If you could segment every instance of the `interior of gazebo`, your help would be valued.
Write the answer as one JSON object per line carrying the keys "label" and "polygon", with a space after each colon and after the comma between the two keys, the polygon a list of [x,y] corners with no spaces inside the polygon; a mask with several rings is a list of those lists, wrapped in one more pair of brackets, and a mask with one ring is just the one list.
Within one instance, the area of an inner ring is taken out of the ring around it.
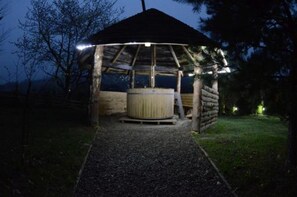
{"label": "interior of gazebo", "polygon": [[[119,22],[95,34],[78,44],[79,63],[82,68],[90,69],[92,74],[91,94],[90,103],[90,117],[93,124],[98,124],[100,98],[99,100],[102,73],[115,73],[128,75],[130,78],[130,89],[127,90],[127,114],[128,118],[138,120],[166,120],[171,119],[174,115],[174,105],[177,105],[178,110],[178,114],[181,119],[185,117],[183,109],[185,101],[181,99],[181,80],[183,76],[194,76],[193,91],[193,96],[191,97],[192,117],[192,129],[198,131],[203,128],[202,121],[203,117],[202,108],[208,112],[206,120],[211,124],[215,122],[218,111],[218,84],[217,79],[218,72],[223,72],[227,64],[222,51],[215,42],[209,39],[201,33],[174,18],[154,9],[150,9]],[[160,87],[156,83],[156,77],[161,77],[164,76],[174,76],[176,79],[175,89],[171,89]],[[136,76],[148,76],[149,82],[146,87],[136,87],[135,82]],[[210,87],[203,88],[201,75],[211,74],[213,79],[211,81]]]}

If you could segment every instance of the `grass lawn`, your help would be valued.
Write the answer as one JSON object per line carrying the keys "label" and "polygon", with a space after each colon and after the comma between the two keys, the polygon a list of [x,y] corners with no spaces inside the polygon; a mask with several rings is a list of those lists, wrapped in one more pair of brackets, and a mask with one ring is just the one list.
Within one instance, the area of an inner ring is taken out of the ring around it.
{"label": "grass lawn", "polygon": [[250,116],[248,117],[229,117],[219,118],[217,124],[207,130],[202,134],[194,134],[195,139],[206,151],[239,196],[297,196],[297,175],[296,170],[290,170],[286,169],[286,158],[287,154],[286,149],[287,145],[287,126],[281,122],[277,117],[264,117]]}
{"label": "grass lawn", "polygon": [[[0,115],[0,131],[1,135],[0,144],[0,196],[72,196],[78,173],[85,156],[95,134],[95,129],[87,126],[86,119],[86,113],[82,110],[56,109],[49,108],[47,109],[33,109],[29,114],[27,122],[28,134],[28,145],[23,149],[21,148],[22,136],[22,109],[16,108],[1,108]],[[24,157],[21,156],[24,151]]]}

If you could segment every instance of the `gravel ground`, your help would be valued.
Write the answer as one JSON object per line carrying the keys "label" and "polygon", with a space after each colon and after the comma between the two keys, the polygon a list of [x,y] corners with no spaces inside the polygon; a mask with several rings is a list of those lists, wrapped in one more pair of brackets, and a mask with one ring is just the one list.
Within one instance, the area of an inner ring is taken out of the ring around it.
{"label": "gravel ground", "polygon": [[188,121],[180,121],[175,125],[143,125],[137,124],[119,123],[115,117],[105,117],[101,119],[101,128],[96,137],[75,190],[75,196],[180,196],[233,196],[224,182],[218,175],[203,153],[192,139]]}

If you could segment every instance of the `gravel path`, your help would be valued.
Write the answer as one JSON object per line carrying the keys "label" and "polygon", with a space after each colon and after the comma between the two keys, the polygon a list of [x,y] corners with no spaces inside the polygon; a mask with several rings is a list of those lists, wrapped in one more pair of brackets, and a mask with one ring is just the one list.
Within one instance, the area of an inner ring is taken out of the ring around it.
{"label": "gravel path", "polygon": [[218,175],[213,167],[193,140],[189,131],[188,122],[183,122],[179,121],[176,125],[147,125],[120,123],[111,117],[101,119],[101,128],[97,135],[83,170],[75,191],[75,196],[233,196],[223,181]]}

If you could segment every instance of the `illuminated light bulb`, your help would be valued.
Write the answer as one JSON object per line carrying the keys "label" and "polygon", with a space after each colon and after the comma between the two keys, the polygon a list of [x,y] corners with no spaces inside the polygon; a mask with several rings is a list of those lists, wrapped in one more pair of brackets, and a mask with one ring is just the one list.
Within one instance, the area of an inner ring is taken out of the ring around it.
{"label": "illuminated light bulb", "polygon": [[151,45],[151,43],[150,42],[146,42],[144,43],[145,47],[150,47]]}
{"label": "illuminated light bulb", "polygon": [[79,45],[75,47],[79,50],[83,50],[90,47],[93,47],[93,45]]}

